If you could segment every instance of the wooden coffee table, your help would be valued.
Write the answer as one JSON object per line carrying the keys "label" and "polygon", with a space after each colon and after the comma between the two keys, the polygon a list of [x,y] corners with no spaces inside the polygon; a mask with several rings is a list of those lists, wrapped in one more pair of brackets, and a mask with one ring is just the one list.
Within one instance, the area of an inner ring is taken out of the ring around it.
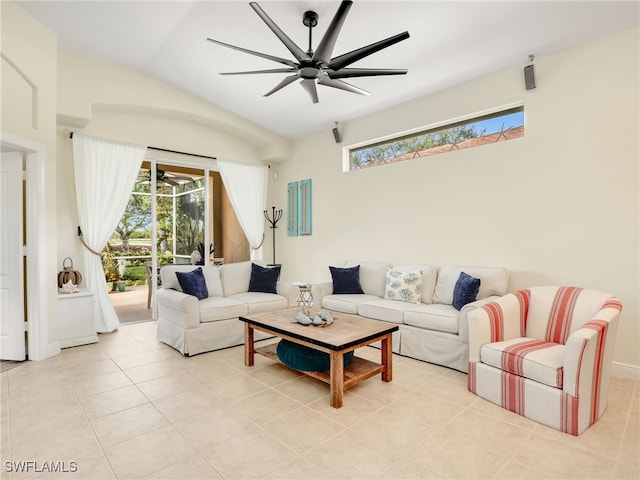
{"label": "wooden coffee table", "polygon": [[[392,381],[392,332],[397,331],[399,326],[390,323],[334,312],[334,322],[327,327],[306,326],[292,322],[298,309],[295,307],[286,309],[243,316],[239,319],[245,323],[245,366],[253,366],[255,352],[279,362],[276,351],[277,344],[256,348],[254,341],[254,329],[330,354],[330,372],[317,372],[305,371],[301,373],[330,384],[331,404],[335,409],[343,406],[343,391],[381,372],[382,381],[388,382]],[[354,356],[349,365],[343,367],[343,355],[348,352],[373,343],[381,340],[381,364]]]}

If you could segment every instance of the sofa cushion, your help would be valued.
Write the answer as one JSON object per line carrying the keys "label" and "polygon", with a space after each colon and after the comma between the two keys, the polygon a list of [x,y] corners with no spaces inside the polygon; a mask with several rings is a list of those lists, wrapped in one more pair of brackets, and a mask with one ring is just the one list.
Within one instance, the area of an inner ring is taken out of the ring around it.
{"label": "sofa cushion", "polygon": [[403,320],[405,324],[424,329],[454,334],[458,334],[459,322],[458,320],[460,312],[451,305],[437,304],[425,305],[427,304],[419,304],[417,305],[411,305],[404,313]]}
{"label": "sofa cushion", "polygon": [[359,265],[360,267],[360,282],[362,289],[365,294],[378,296],[379,298],[384,296],[386,281],[386,270],[392,266],[388,263],[368,262],[348,261],[345,266],[348,267]]}
{"label": "sofa cushion", "polygon": [[246,305],[247,311],[248,314],[252,314],[279,309],[283,309],[288,307],[288,301],[286,297],[280,295],[261,292],[246,292],[233,295],[228,298],[241,302]]}
{"label": "sofa cushion", "polygon": [[236,318],[247,313],[247,305],[240,301],[224,297],[209,297],[199,302],[200,310],[200,322],[205,323]]}
{"label": "sofa cushion", "polygon": [[194,296],[200,300],[208,298],[209,294],[203,272],[201,266],[189,272],[176,272],[177,279],[184,293]]}
{"label": "sofa cushion", "polygon": [[471,276],[463,272],[461,272],[454,288],[453,301],[453,305],[458,311],[467,304],[476,301],[481,283],[480,279]]}
{"label": "sofa cushion", "polygon": [[454,288],[459,276],[462,271],[481,280],[480,288],[477,297],[480,300],[492,295],[504,296],[507,292],[508,282],[508,271],[503,268],[477,267],[447,266],[442,266],[439,270],[433,298],[433,302],[443,304],[452,305]]}
{"label": "sofa cushion", "polygon": [[331,273],[333,285],[333,294],[362,294],[364,293],[361,287],[359,276],[360,265],[355,265],[357,266],[342,268],[340,267],[328,266]]}
{"label": "sofa cushion", "polygon": [[265,267],[252,263],[251,268],[251,273],[248,292],[276,293],[276,285],[280,275],[281,266],[269,267]]}
{"label": "sofa cushion", "polygon": [[[291,368],[301,371],[316,371],[321,372],[330,370],[330,354],[283,339],[278,343],[277,350],[278,357],[281,362]],[[343,365],[346,366],[352,361],[354,354],[354,350],[343,354]]]}
{"label": "sofa cushion", "polygon": [[371,301],[380,300],[380,297],[374,295],[360,294],[339,294],[337,295],[328,295],[323,297],[321,307],[327,309],[339,312],[357,315],[358,313],[358,306],[362,303]]}
{"label": "sofa cushion", "polygon": [[417,271],[405,272],[391,268],[386,272],[386,285],[384,299],[390,300],[394,300],[411,303],[420,303],[421,299],[422,283],[422,271]]}
{"label": "sofa cushion", "polygon": [[405,265],[394,265],[392,268],[403,272],[420,271],[422,272],[422,290],[421,303],[430,304],[433,302],[433,294],[436,283],[438,269],[436,267],[424,264],[409,264]]}
{"label": "sofa cushion", "polygon": [[[160,271],[162,287],[173,289],[179,291],[183,291],[177,279],[176,272],[189,272],[194,270],[194,265],[167,265],[160,268]],[[209,296],[223,296],[223,292],[220,277],[220,272],[218,266],[201,266],[206,283]]]}
{"label": "sofa cushion", "polygon": [[480,352],[481,362],[510,373],[536,381],[555,388],[563,388],[563,364],[564,346],[560,344],[532,338],[522,337],[505,341],[486,344],[481,347]]}
{"label": "sofa cushion", "polygon": [[220,274],[223,288],[224,296],[230,296],[239,293],[248,291],[250,282],[252,262],[248,261],[243,262],[229,263],[223,264],[220,268]]}
{"label": "sofa cushion", "polygon": [[390,322],[399,324],[403,323],[404,312],[408,309],[416,305],[411,303],[401,301],[381,299],[359,303],[357,314],[363,317]]}

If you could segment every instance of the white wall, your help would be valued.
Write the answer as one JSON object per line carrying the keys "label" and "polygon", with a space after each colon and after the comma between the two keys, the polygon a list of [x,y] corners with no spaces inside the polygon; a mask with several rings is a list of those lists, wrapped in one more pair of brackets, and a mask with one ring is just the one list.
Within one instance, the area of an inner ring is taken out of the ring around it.
{"label": "white wall", "polygon": [[[44,147],[45,160],[44,173],[45,178],[55,178],[56,174],[56,82],[57,40],[54,34],[40,24],[13,3],[0,1],[2,48],[2,64],[0,69],[2,77],[1,130]],[[42,283],[48,286],[44,294],[46,304],[41,310],[45,315],[50,345],[57,343],[57,288],[55,280],[59,269],[56,260],[57,247],[56,196],[55,184],[51,182],[42,185],[31,185],[32,188],[42,188],[45,209],[41,223],[44,229],[41,233],[46,239],[42,261],[47,281]],[[31,285],[34,289],[26,294],[34,295],[36,285]]]}
{"label": "white wall", "polygon": [[[292,161],[271,168],[278,171],[278,180],[271,179],[269,205],[286,208],[287,182],[308,178],[313,180],[313,235],[305,237],[287,237],[285,222],[277,232],[277,257],[286,280],[319,282],[331,280],[327,265],[338,265],[349,259],[415,263],[502,266],[511,270],[510,290],[541,284],[579,285],[616,294],[624,303],[614,361],[640,368],[639,338],[639,120],[639,30],[634,29],[549,56],[536,57],[537,90],[525,91],[521,65],[341,125],[344,144],[335,145],[330,129],[295,142]],[[525,102],[525,138],[352,172],[342,173],[342,146],[356,143],[518,101]],[[264,251],[271,252],[270,234]]]}
{"label": "white wall", "polygon": [[[252,163],[277,162],[290,156],[291,142],[220,109],[143,74],[89,57],[61,50],[58,65],[58,188],[58,261],[70,255],[78,269],[82,268],[82,247],[77,236],[77,217],[73,168],[72,144],[68,134],[69,130],[95,136],[138,144]],[[214,165],[210,159],[183,155],[179,160],[210,168]],[[165,158],[171,154],[149,151],[152,156]]]}

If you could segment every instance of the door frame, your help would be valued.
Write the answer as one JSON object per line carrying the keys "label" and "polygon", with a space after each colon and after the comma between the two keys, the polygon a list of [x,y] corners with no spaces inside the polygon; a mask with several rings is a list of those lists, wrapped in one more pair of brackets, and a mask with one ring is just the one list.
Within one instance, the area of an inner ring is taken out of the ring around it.
{"label": "door frame", "polygon": [[[150,162],[151,179],[152,217],[152,246],[151,250],[152,258],[152,272],[158,272],[157,231],[157,180],[156,176],[157,168],[157,164],[180,167],[184,167],[202,170],[205,180],[204,185],[205,207],[204,214],[205,222],[204,231],[205,229],[204,242],[205,246],[212,242],[211,235],[211,225],[210,188],[209,180],[211,171],[218,171],[217,166],[207,166],[196,163],[169,158],[154,154],[150,155],[147,151],[144,160]],[[152,298],[155,298],[158,286],[157,281],[157,275],[151,275],[152,283],[151,287],[152,293]],[[152,320],[158,320],[157,303],[152,301]],[[209,255],[205,253],[205,259]],[[204,251],[207,252],[207,246]]]}
{"label": "door frame", "polygon": [[28,139],[3,131],[0,140],[2,151],[14,151],[23,153],[25,157],[27,185],[26,189],[24,218],[26,223],[26,237],[24,241],[26,245],[27,265],[24,273],[28,290],[27,299],[27,349],[27,359],[32,360],[43,360],[60,352],[59,343],[56,342],[50,346],[48,336],[47,293],[50,283],[48,276],[46,261],[46,226],[44,194],[45,180],[44,169],[46,157],[46,149],[44,145]]}

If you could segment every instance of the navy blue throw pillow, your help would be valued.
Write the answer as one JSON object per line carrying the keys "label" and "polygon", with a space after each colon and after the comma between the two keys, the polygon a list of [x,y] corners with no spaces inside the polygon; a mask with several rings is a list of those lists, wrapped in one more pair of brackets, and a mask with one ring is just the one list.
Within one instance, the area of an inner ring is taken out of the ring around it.
{"label": "navy blue throw pillow", "polygon": [[342,268],[329,266],[333,282],[333,294],[363,294],[359,278],[359,270],[360,266],[357,265],[353,267]]}
{"label": "navy blue throw pillow", "polygon": [[184,293],[195,296],[200,300],[208,298],[209,294],[203,272],[201,267],[199,267],[189,272],[176,272],[177,279]]}
{"label": "navy blue throw pillow", "polygon": [[[330,354],[316,350],[309,347],[297,344],[284,339],[278,343],[276,352],[279,359],[284,365],[299,371],[315,371],[322,372],[330,370]],[[343,353],[343,365],[346,366],[352,361],[354,355],[354,351]]]}
{"label": "navy blue throw pillow", "polygon": [[249,288],[248,292],[259,292],[277,294],[276,287],[280,274],[281,266],[269,267],[263,267],[252,262],[252,267]]}
{"label": "navy blue throw pillow", "polygon": [[476,301],[481,282],[479,278],[472,277],[464,272],[461,272],[454,288],[453,299],[453,305],[458,311],[467,304]]}

